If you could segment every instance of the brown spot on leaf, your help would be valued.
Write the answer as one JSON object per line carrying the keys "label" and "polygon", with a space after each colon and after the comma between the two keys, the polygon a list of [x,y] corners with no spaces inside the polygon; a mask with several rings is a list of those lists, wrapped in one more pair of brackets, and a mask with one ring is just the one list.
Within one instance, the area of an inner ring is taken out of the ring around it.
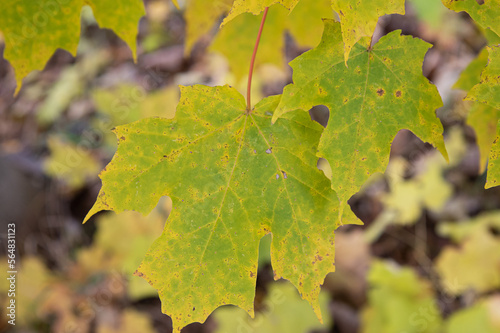
{"label": "brown spot on leaf", "polygon": [[383,96],[385,93],[385,91],[381,88],[380,87],[377,91],[377,93],[379,96]]}
{"label": "brown spot on leaf", "polygon": [[402,92],[398,90],[398,92],[397,90],[395,94],[396,96],[397,97],[401,97]]}

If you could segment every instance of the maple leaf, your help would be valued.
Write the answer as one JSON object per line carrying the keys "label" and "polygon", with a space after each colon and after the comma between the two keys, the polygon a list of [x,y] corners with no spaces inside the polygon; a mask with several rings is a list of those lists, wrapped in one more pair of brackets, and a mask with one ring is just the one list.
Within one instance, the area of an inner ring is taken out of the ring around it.
{"label": "maple leaf", "polygon": [[[476,141],[479,149],[480,157],[480,173],[484,172],[486,168],[491,149],[497,135],[496,131],[498,122],[500,118],[500,111],[486,104],[476,101],[462,101],[468,111],[467,120],[467,124],[475,130],[476,134]],[[453,88],[469,91],[480,82],[481,74],[488,62],[488,48],[484,48],[480,53],[467,67],[461,74]]]}
{"label": "maple leaf", "polygon": [[221,27],[239,15],[245,13],[250,13],[256,15],[262,12],[266,7],[270,7],[274,4],[279,4],[286,8],[286,9],[291,10],[295,7],[300,0],[234,0],[233,6],[228,14],[224,19],[221,25]]}
{"label": "maple leaf", "polygon": [[[458,295],[472,288],[481,293],[490,290],[494,290],[500,286],[500,272],[496,268],[500,263],[500,241],[485,228],[477,228],[477,230],[471,230],[470,237],[464,241],[461,248],[451,247],[446,247],[440,254],[436,262],[436,269],[442,278],[445,289],[450,293]],[[476,268],[471,271],[471,267]]]}
{"label": "maple leaf", "polygon": [[49,136],[48,141],[48,145],[50,152],[50,156],[44,161],[43,166],[44,169],[47,174],[64,182],[70,189],[79,189],[84,185],[86,180],[95,178],[101,167],[100,163],[88,151],[80,149],[77,145],[71,143],[67,143],[54,136]]}
{"label": "maple leaf", "polygon": [[234,0],[215,0],[210,1],[202,0],[189,0],[187,4],[185,13],[186,25],[185,53],[188,55],[197,40],[204,35],[212,28],[214,24],[221,16],[229,11],[232,5]]}
{"label": "maple leaf", "polygon": [[332,0],[332,8],[339,14],[342,34],[344,42],[344,54],[346,65],[350,53],[355,44],[363,37],[371,37],[375,29],[379,17],[389,14],[399,14],[404,15],[405,11],[404,0]]}
{"label": "maple leaf", "polygon": [[[394,263],[377,260],[372,263],[367,279],[371,287],[368,293],[368,303],[361,315],[362,326],[360,332],[365,333],[398,333],[402,332],[415,333],[431,333],[440,332],[441,316],[435,300],[433,291],[430,283],[420,277],[410,267],[399,267]],[[425,325],[415,325],[417,314],[422,313],[422,309],[425,309]]]}
{"label": "maple leaf", "polygon": [[468,121],[478,133],[478,144],[481,150],[481,160],[485,161],[490,146],[487,180],[485,187],[488,188],[500,184],[500,163],[499,159],[500,153],[500,127],[499,123],[500,119],[500,46],[487,47],[489,55],[488,64],[481,74],[481,82],[473,86],[467,95],[465,99],[476,102],[483,103],[485,106],[475,106],[471,112]]}
{"label": "maple leaf", "polygon": [[5,39],[5,58],[14,66],[17,85],[17,91],[20,90],[22,78],[32,71],[42,69],[57,48],[63,48],[75,56],[80,34],[80,12],[83,6],[87,4],[92,7],[95,18],[102,28],[110,28],[129,45],[135,58],[136,48],[135,37],[136,39],[138,21],[145,13],[143,2],[139,0],[125,0],[120,2],[120,6],[116,6],[116,2],[111,0],[98,1],[88,0],[47,1],[43,2],[26,0],[14,0],[3,4],[0,9],[0,30],[3,34]]}
{"label": "maple leaf", "polygon": [[[257,66],[263,63],[268,63],[276,65],[280,68],[284,68],[284,57],[282,52],[284,48],[284,33],[287,29],[301,46],[314,47],[319,43],[323,25],[321,17],[333,18],[333,11],[328,0],[318,0],[311,3],[302,1],[290,12],[281,5],[273,5],[268,12],[263,34],[259,44],[259,51],[255,62]],[[228,60],[230,67],[238,80],[248,73],[248,67],[263,14],[257,16],[249,13],[243,13],[221,28],[209,49],[222,53]]]}
{"label": "maple leaf", "polygon": [[[375,1],[371,0],[331,0],[331,7],[339,14],[342,27],[342,35],[344,40],[345,50],[345,61],[347,62],[350,52],[355,43],[363,37],[372,36],[379,18],[384,15],[391,14],[405,14],[404,0],[391,0],[387,1],[379,0]],[[239,15],[245,13],[250,13],[256,15],[262,12],[265,8],[275,4],[280,4],[291,12],[299,2],[299,0],[235,0],[229,13],[220,25],[223,26]],[[310,1],[302,0],[304,8],[307,6],[311,7],[317,5]]]}
{"label": "maple leaf", "polygon": [[493,294],[492,295],[479,298],[472,306],[461,309],[451,314],[451,316],[447,319],[443,333],[467,333],[474,331],[485,333],[498,333],[500,330],[500,322],[498,312],[500,301],[500,296]]}
{"label": "maple leaf", "polygon": [[475,0],[462,0],[458,1],[454,0],[442,0],[442,3],[448,8],[456,12],[466,11],[478,25],[485,29],[490,29],[500,36],[500,22],[498,19],[500,16],[500,0],[484,0],[484,4],[480,4]]}
{"label": "maple leaf", "polygon": [[317,331],[326,331],[331,324],[331,317],[328,312],[328,301],[330,297],[326,291],[321,291],[319,299],[324,319],[323,323],[319,322],[317,317],[307,302],[302,300],[296,289],[289,283],[282,281],[268,284],[268,291],[263,303],[271,306],[266,308],[261,312],[257,312],[254,319],[250,319],[245,311],[232,307],[224,307],[220,308],[214,312],[214,318],[218,325],[214,333],[231,333],[242,331],[243,326],[248,332],[271,333],[277,332],[298,333]]}
{"label": "maple leaf", "polygon": [[398,131],[405,128],[411,130],[424,141],[431,142],[447,158],[442,135],[442,126],[435,114],[435,110],[443,105],[436,88],[422,75],[421,66],[424,55],[430,45],[425,42],[408,36],[400,36],[397,30],[383,37],[372,49],[367,38],[355,45],[346,68],[343,56],[343,45],[340,35],[340,24],[330,20],[325,20],[325,30],[322,41],[318,47],[294,59],[290,64],[294,70],[293,77],[294,83],[285,87],[281,101],[273,117],[273,121],[287,112],[298,108],[307,110],[316,105],[324,105],[330,108],[330,117],[320,142],[318,156],[327,159],[332,169],[332,186],[341,200],[340,213],[342,214],[347,201],[372,174],[383,171],[388,161],[391,142]]}
{"label": "maple leaf", "polygon": [[334,231],[337,226],[338,200],[328,180],[316,166],[317,160],[315,154],[322,127],[310,119],[308,114],[302,111],[292,112],[271,127],[271,111],[277,107],[280,96],[273,96],[262,101],[247,115],[245,100],[234,88],[197,86],[181,88],[181,99],[174,119],[149,118],[114,129],[119,141],[118,151],[101,175],[103,185],[96,202],[86,218],[101,210],[113,210],[119,212],[130,209],[146,214],[154,207],[161,196],[168,195],[172,198],[173,208],[162,235],[152,245],[137,274],[143,276],[160,292],[163,312],[171,315],[177,330],[193,321],[203,321],[216,307],[226,304],[236,304],[252,315],[258,255],[259,239],[267,233],[272,232],[271,256],[276,278],[286,278],[296,286],[304,299],[311,303],[317,315],[321,317],[317,298],[325,275],[334,270]]}

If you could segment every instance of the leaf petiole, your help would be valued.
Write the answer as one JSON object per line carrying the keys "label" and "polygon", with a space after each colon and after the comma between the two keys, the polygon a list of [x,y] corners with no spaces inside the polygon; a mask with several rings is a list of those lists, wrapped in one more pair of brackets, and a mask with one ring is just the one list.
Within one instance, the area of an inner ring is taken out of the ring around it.
{"label": "leaf petiole", "polygon": [[253,70],[257,51],[262,33],[267,14],[269,7],[266,7],[264,10],[262,19],[257,37],[251,60],[250,64],[248,80],[247,87],[247,108],[246,112],[248,115],[251,111],[251,83],[253,74]]}

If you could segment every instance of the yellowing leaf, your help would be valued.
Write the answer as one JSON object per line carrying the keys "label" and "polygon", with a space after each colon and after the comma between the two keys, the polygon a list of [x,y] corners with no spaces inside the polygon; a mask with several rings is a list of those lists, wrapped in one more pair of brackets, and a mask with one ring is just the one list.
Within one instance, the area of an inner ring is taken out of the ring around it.
{"label": "yellowing leaf", "polygon": [[500,23],[498,19],[500,16],[500,0],[484,0],[484,3],[480,5],[476,0],[442,0],[443,4],[448,8],[456,12],[465,11],[469,14],[476,23],[485,29],[489,28],[493,31],[498,35],[500,35]]}
{"label": "yellowing leaf", "polygon": [[109,116],[112,126],[122,125],[131,122],[147,117],[156,117],[173,118],[175,114],[175,108],[178,102],[179,90],[177,86],[169,86],[148,94],[142,87],[137,85],[124,83],[109,89],[96,89],[92,91],[92,97],[99,111]]}
{"label": "yellowing leaf", "polygon": [[[414,224],[422,214],[424,208],[433,211],[439,211],[450,198],[453,193],[453,188],[443,177],[444,169],[447,164],[441,155],[436,153],[428,158],[424,170],[410,179],[405,179],[405,173],[408,168],[408,162],[402,158],[396,157],[390,161],[385,174],[391,191],[380,198],[384,204],[384,211],[379,214],[376,219],[368,228],[365,234],[367,240],[372,242],[380,236],[388,225],[395,224],[405,225]],[[447,146],[449,152],[449,146]]]}
{"label": "yellowing leaf", "polygon": [[70,188],[75,189],[79,188],[84,185],[86,180],[94,177],[98,174],[101,167],[99,162],[91,155],[85,147],[79,146],[74,144],[66,143],[56,138],[49,138],[48,143],[51,154],[49,158],[44,161],[44,168],[47,174],[59,179],[66,183]]}
{"label": "yellowing leaf", "polygon": [[480,300],[469,308],[459,310],[451,315],[446,322],[445,333],[467,333],[471,332],[492,333],[496,333],[500,332],[500,296],[495,295],[484,299]]}
{"label": "yellowing leaf", "polygon": [[[78,251],[77,258],[79,266],[90,274],[95,274],[101,272],[117,271],[129,276],[133,274],[141,262],[148,249],[155,239],[161,234],[164,224],[164,217],[155,210],[145,218],[136,212],[124,212],[120,214],[103,215],[97,222],[98,229],[92,246]],[[132,276],[127,285],[128,296],[134,299],[138,299],[147,296],[153,296],[157,293],[142,279]]]}
{"label": "yellowing leaf", "polygon": [[[221,16],[229,11],[234,0],[213,0],[209,1],[205,0],[188,0],[187,6],[185,11],[186,27],[185,54],[188,54],[197,40],[211,29],[215,23]],[[250,37],[246,37],[242,39],[247,39]],[[238,41],[239,39],[233,41]]]}
{"label": "yellowing leaf", "polygon": [[439,223],[438,228],[438,233],[443,236],[451,238],[453,241],[458,243],[463,241],[469,237],[473,233],[480,229],[487,231],[491,228],[496,229],[500,231],[500,211],[492,211],[483,213],[472,219],[466,221],[454,222],[443,222]]}
{"label": "yellowing leaf", "polygon": [[430,0],[411,0],[410,2],[412,6],[415,11],[418,18],[430,26],[433,30],[442,29],[446,26],[447,21],[443,20],[446,13],[449,12],[443,5],[440,1]]}
{"label": "yellowing leaf", "polygon": [[38,304],[43,301],[45,295],[54,279],[50,271],[45,266],[43,262],[37,257],[26,256],[22,260],[16,281],[17,288],[16,299],[16,303],[18,306],[16,309],[16,323],[22,326],[27,326],[32,322],[37,320],[38,313],[35,311]]}
{"label": "yellowing leaf", "polygon": [[156,332],[151,322],[151,318],[145,313],[129,309],[125,309],[121,315],[118,327],[112,327],[115,325],[110,325],[105,323],[97,328],[97,333],[135,333],[139,332],[144,333],[152,333]]}
{"label": "yellowing leaf", "polygon": [[[495,153],[492,149],[495,140],[498,140],[499,134],[497,134],[498,122],[500,118],[500,110],[491,107],[482,103],[474,101],[471,101],[466,104],[469,110],[467,118],[467,124],[475,130],[476,134],[476,139],[480,154],[480,173],[484,172],[487,165],[488,159],[491,161],[488,174],[488,182],[492,177],[496,169],[494,165],[499,162],[494,161],[498,158],[498,152],[495,159]],[[493,186],[487,182],[487,187]],[[500,179],[497,174],[496,179]],[[496,145],[498,148],[498,143]]]}
{"label": "yellowing leaf", "polygon": [[[289,15],[287,10],[279,5],[273,5],[268,12],[256,59],[256,66],[265,63],[275,64],[282,69],[285,61],[283,53],[284,45],[284,31],[288,29],[301,46],[315,47],[319,41],[323,26],[321,18],[333,18],[333,12],[328,0],[317,0],[313,2],[301,1]],[[248,74],[249,65],[262,18],[262,14],[257,16],[249,13],[243,13],[222,27],[210,49],[221,53],[227,57],[232,70],[238,79]],[[247,37],[241,39],[242,35]]]}
{"label": "yellowing leaf", "polygon": [[368,292],[368,300],[369,306],[363,311],[361,333],[398,333],[402,332],[411,333],[436,333],[441,332],[441,318],[429,283],[421,279],[409,268],[402,268],[390,263],[375,261],[368,275],[368,280],[372,287]]}
{"label": "yellowing leaf", "polygon": [[[472,119],[471,124],[478,134],[478,144],[482,147],[481,151],[482,155],[481,158],[484,162],[488,146],[492,146],[489,155],[489,160],[487,180],[485,187],[488,188],[500,184],[500,163],[499,159],[500,153],[500,127],[498,123],[500,119],[500,46],[487,47],[489,55],[488,64],[481,74],[481,82],[473,86],[465,99],[482,103],[488,107],[474,107],[478,109],[477,114],[471,113]],[[480,117],[484,116],[482,121],[473,117]],[[490,108],[496,109],[496,112]],[[496,134],[494,132],[496,126]]]}
{"label": "yellowing leaf", "polygon": [[279,4],[283,6],[288,10],[292,10],[299,1],[300,0],[235,0],[231,9],[229,13],[223,21],[222,25],[226,24],[237,16],[244,13],[250,13],[256,15],[260,13],[267,7],[269,7],[274,4]]}
{"label": "yellowing leaf", "polygon": [[342,212],[348,200],[372,174],[384,171],[387,164],[392,140],[399,130],[406,128],[412,131],[424,141],[432,143],[446,158],[446,153],[442,136],[442,126],[434,112],[442,103],[436,88],[422,75],[421,68],[422,61],[429,44],[409,36],[400,36],[398,30],[382,37],[372,50],[356,43],[347,68],[344,64],[343,45],[340,35],[340,24],[325,19],[325,30],[322,41],[318,47],[302,55],[291,62],[294,83],[285,87],[282,99],[273,117],[273,121],[287,112],[297,108],[307,110],[316,105],[326,105],[330,110],[330,117],[320,142],[318,156],[327,159],[332,169],[332,186],[339,196]]}
{"label": "yellowing leaf", "polygon": [[181,97],[175,118],[171,120],[156,118],[143,120],[116,128],[115,132],[119,140],[119,148],[112,161],[101,174],[103,185],[96,202],[85,220],[100,210],[135,210],[145,214],[151,210],[161,196],[169,195],[173,202],[173,209],[161,237],[154,242],[136,274],[144,277],[159,291],[163,312],[171,315],[176,331],[192,321],[204,321],[210,312],[221,305],[234,303],[252,315],[259,243],[260,238],[270,231],[273,236],[271,255],[276,278],[286,278],[296,286],[304,299],[310,302],[319,317],[318,294],[325,275],[334,270],[334,231],[337,226],[337,197],[330,187],[329,182],[317,168],[315,154],[322,127],[311,121],[309,115],[302,111],[292,112],[271,127],[271,113],[276,107],[280,96],[274,96],[260,102],[251,113],[247,115],[245,99],[234,89],[227,86],[217,87],[194,86],[181,88]]}
{"label": "yellowing leaf", "polygon": [[116,138],[111,131],[113,127],[135,121],[144,118],[158,116],[168,118],[173,118],[175,114],[175,109],[179,99],[179,90],[177,86],[172,85],[150,93],[148,94],[141,86],[125,83],[116,86],[110,89],[96,89],[92,91],[92,97],[97,109],[102,114],[93,121],[93,127],[101,131],[105,136],[105,140],[108,145],[112,147],[116,147]]}
{"label": "yellowing leaf", "polygon": [[[371,37],[375,29],[379,17],[389,14],[399,14],[403,15],[405,13],[404,0],[332,0],[332,8],[339,14],[344,45],[344,55],[346,66],[351,51],[355,44],[364,37]],[[365,40],[364,46],[370,46],[368,40]]]}
{"label": "yellowing leaf", "polygon": [[265,333],[283,332],[290,333],[299,333],[310,332],[314,330],[324,330],[328,328],[330,324],[331,318],[327,311],[328,299],[328,294],[324,292],[320,293],[319,301],[323,314],[324,322],[320,323],[317,317],[310,306],[306,301],[302,300],[296,289],[289,283],[272,283],[269,287],[268,293],[262,304],[266,305],[262,312],[257,312],[254,319],[251,319],[246,312],[241,309],[234,307],[225,307],[217,309],[213,314],[218,326],[214,333],[254,332]]}
{"label": "yellowing leaf", "polygon": [[85,4],[91,5],[98,23],[104,28],[110,28],[129,45],[135,58],[136,48],[135,41],[139,18],[145,14],[143,3],[139,0],[123,0],[118,7],[115,1],[109,0],[100,1],[88,0],[45,1],[15,0],[8,2],[3,2],[0,8],[0,30],[3,34],[6,44],[4,57],[14,66],[19,91],[21,84],[21,79],[34,70],[41,70],[57,48],[65,49],[75,56],[80,34],[80,11]]}
{"label": "yellowing leaf", "polygon": [[488,48],[484,48],[477,57],[471,61],[464,71],[461,73],[459,78],[452,88],[457,89],[461,89],[467,91],[469,91],[472,87],[480,82],[481,71],[482,72],[486,66],[488,62]]}
{"label": "yellowing leaf", "polygon": [[443,174],[446,161],[438,154],[434,154],[428,161],[425,171],[409,180],[405,180],[402,174],[393,173],[392,163],[390,163],[391,169],[385,173],[390,175],[389,180],[391,188],[391,193],[383,199],[387,209],[395,210],[397,216],[396,221],[402,224],[408,224],[416,221],[421,214],[424,207],[433,210],[440,209],[449,199],[453,193],[453,189],[450,184],[443,179]]}
{"label": "yellowing leaf", "polygon": [[462,248],[448,247],[443,250],[437,259],[436,265],[436,269],[441,276],[445,289],[449,292],[456,295],[460,294],[470,289],[473,289],[480,293],[500,287],[500,272],[498,268],[500,265],[500,240],[496,237],[492,236],[488,229],[479,228],[468,237],[463,243]]}

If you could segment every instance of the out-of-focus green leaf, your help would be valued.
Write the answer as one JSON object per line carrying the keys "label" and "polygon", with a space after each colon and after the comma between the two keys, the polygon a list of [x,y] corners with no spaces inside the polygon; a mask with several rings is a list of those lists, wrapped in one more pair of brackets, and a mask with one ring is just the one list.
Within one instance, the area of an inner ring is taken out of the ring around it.
{"label": "out-of-focus green leaf", "polygon": [[378,21],[381,16],[391,14],[399,14],[404,15],[405,9],[404,0],[332,0],[332,8],[339,14],[342,34],[344,47],[344,54],[345,64],[347,65],[350,53],[357,42],[368,47]]}
{"label": "out-of-focus green leaf", "polygon": [[277,332],[296,333],[300,333],[309,332],[315,330],[326,330],[330,325],[331,317],[328,312],[327,303],[329,297],[327,293],[320,293],[319,298],[320,307],[323,314],[323,323],[320,323],[316,315],[308,302],[302,299],[291,283],[285,282],[276,282],[269,285],[268,296],[263,300],[264,308],[261,312],[257,312],[254,319],[250,318],[247,312],[236,307],[223,307],[218,309],[213,313],[218,326],[215,332],[220,333],[248,332],[271,333]]}
{"label": "out-of-focus green leaf", "polygon": [[445,248],[440,254],[436,262],[436,269],[442,278],[442,282],[446,290],[454,295],[458,295],[470,289],[480,292],[485,292],[500,287],[500,270],[497,269],[500,265],[500,239],[494,236],[487,230],[483,228],[477,228],[463,242],[460,248],[450,246]]}
{"label": "out-of-focus green leaf", "polygon": [[448,8],[456,12],[464,11],[468,13],[476,23],[486,30],[488,28],[494,31],[498,35],[500,35],[500,22],[497,17],[500,17],[500,0],[484,0],[484,3],[480,4],[475,0],[442,0],[442,3]]}
{"label": "out-of-focus green leaf", "polygon": [[[234,0],[188,0],[185,13],[186,25],[186,30],[185,53],[188,54],[197,40],[203,35],[207,34],[221,16],[229,11],[232,5]],[[245,36],[245,38],[239,38],[231,41],[231,43],[238,42],[241,40],[250,39],[250,36]]]}
{"label": "out-of-focus green leaf", "polygon": [[[487,166],[489,158],[494,165],[498,162],[493,161],[494,157],[494,152],[492,149],[494,145],[495,141],[498,137],[497,130],[500,117],[500,109],[496,109],[480,102],[474,101],[464,101],[465,104],[469,111],[467,118],[467,124],[473,128],[476,133],[476,139],[480,154],[480,173],[484,172]],[[490,165],[490,171],[491,169],[491,163]]]}
{"label": "out-of-focus green leaf", "polygon": [[[491,145],[491,149],[489,153],[488,172],[485,188],[496,186],[500,184],[500,125],[498,124],[500,120],[500,46],[486,47],[489,54],[487,67],[481,72],[481,82],[472,87],[467,95],[466,100],[483,103],[492,108],[497,109],[497,113],[490,109],[484,107],[479,109],[479,116],[484,115],[483,123],[474,118],[471,125],[478,125],[475,129],[478,134],[478,143],[482,145],[482,160],[483,162],[486,148]],[[496,133],[493,135],[493,130],[496,126]],[[490,0],[491,3],[496,0]],[[487,130],[483,130],[486,126]]]}
{"label": "out-of-focus green leaf", "polygon": [[463,241],[479,229],[486,231],[490,228],[493,228],[500,231],[500,211],[493,211],[480,214],[476,217],[466,221],[452,222],[441,222],[438,226],[438,233],[443,236],[451,238],[454,242],[459,243]]}
{"label": "out-of-focus green leaf", "polygon": [[102,51],[85,55],[81,61],[63,70],[58,80],[50,89],[46,98],[39,108],[36,115],[39,123],[46,125],[55,121],[68,107],[72,101],[83,93],[89,81],[93,79],[103,67],[109,63],[110,55],[108,52]]}
{"label": "out-of-focus green leaf", "polygon": [[141,86],[133,84],[125,83],[109,89],[96,89],[92,91],[92,98],[100,115],[93,121],[93,128],[100,130],[104,135],[106,143],[112,147],[117,147],[116,136],[110,131],[114,127],[126,124],[141,119],[149,117],[154,117],[173,118],[175,114],[175,109],[179,99],[179,88],[176,86],[168,86],[148,94]]}
{"label": "out-of-focus green leaf", "polygon": [[448,318],[445,325],[445,333],[468,333],[472,332],[491,333],[496,333],[500,332],[500,296],[496,295],[481,300],[469,308],[457,311]]}
{"label": "out-of-focus green leaf", "polygon": [[82,7],[87,4],[92,7],[95,18],[102,28],[110,28],[129,45],[135,58],[136,50],[136,38],[139,18],[145,14],[143,2],[139,0],[123,0],[118,7],[115,1],[107,0],[103,1],[87,0],[47,1],[14,0],[9,2],[3,2],[0,8],[0,30],[3,34],[5,41],[5,58],[11,63],[15,70],[15,74],[18,85],[17,90],[21,88],[21,81],[28,73],[34,70],[41,70],[58,47],[64,49],[75,55],[80,34],[80,14]]}
{"label": "out-of-focus green leaf", "polygon": [[469,65],[464,70],[460,76],[457,81],[453,86],[453,89],[461,89],[467,91],[471,90],[474,86],[480,82],[481,73],[484,69],[488,63],[488,49],[484,48],[475,59],[471,61]]}
{"label": "out-of-focus green leaf", "polygon": [[437,29],[443,25],[443,17],[447,10],[444,6],[440,1],[432,0],[411,0],[411,4],[415,10],[416,13],[419,19],[427,23],[432,29]]}
{"label": "out-of-focus green leaf", "polygon": [[461,74],[459,78],[452,88],[457,89],[461,89],[467,91],[471,90],[473,86],[480,82],[480,77],[482,72],[485,68],[488,62],[488,49],[484,48],[475,59],[471,61],[464,71]]}
{"label": "out-of-focus green leaf", "polygon": [[[91,275],[106,272],[116,271],[130,277],[127,287],[128,294],[131,299],[139,299],[144,297],[156,295],[156,291],[143,279],[132,275],[139,265],[147,251],[153,242],[162,232],[165,220],[171,209],[171,200],[166,197],[157,208],[146,217],[136,212],[124,212],[120,214],[113,214],[105,215],[97,221],[98,229],[91,247],[80,250],[77,254],[78,265]],[[165,213],[161,213],[162,207]]]}
{"label": "out-of-focus green leaf", "polygon": [[389,163],[388,169],[386,172],[391,190],[382,200],[385,205],[385,209],[392,210],[395,216],[394,222],[402,224],[407,224],[414,223],[421,214],[423,208],[434,210],[440,209],[446,203],[453,193],[453,190],[450,184],[444,180],[443,175],[444,169],[447,164],[441,155],[435,154],[427,159],[426,170],[407,181],[404,176],[405,162],[401,159],[395,159]]}
{"label": "out-of-focus green leaf", "polygon": [[299,0],[243,0],[235,0],[231,9],[229,13],[223,21],[222,25],[226,24],[232,20],[239,15],[245,13],[250,13],[254,15],[260,14],[266,7],[270,7],[274,4],[279,4],[286,8],[286,9],[291,10],[295,7]]}
{"label": "out-of-focus green leaf", "polygon": [[[283,69],[285,60],[283,55],[284,41],[284,31],[288,29],[300,45],[312,47],[316,46],[319,41],[323,27],[322,18],[333,18],[333,12],[328,0],[318,0],[313,2],[300,2],[290,14],[280,5],[274,5],[269,9],[263,34],[259,44],[256,60],[256,66],[265,63],[273,64]],[[243,13],[221,28],[211,47],[212,51],[220,52],[228,59],[230,66],[236,77],[238,79],[248,74],[251,57],[262,17],[262,14],[256,16],[249,13]],[[247,38],[240,38],[243,34]]]}
{"label": "out-of-focus green leaf", "polygon": [[86,147],[64,142],[56,137],[49,137],[48,142],[48,146],[50,151],[50,155],[44,162],[44,169],[47,174],[64,182],[72,189],[77,189],[84,185],[87,179],[92,179],[96,177],[101,168],[100,164],[88,151]]}
{"label": "out-of-focus green leaf", "polygon": [[402,268],[390,263],[375,260],[367,278],[372,287],[368,292],[368,306],[362,313],[362,333],[398,333],[402,332],[409,333],[441,333],[441,317],[435,301],[431,287],[429,283],[421,279],[409,268]]}
{"label": "out-of-focus green leaf", "polygon": [[129,309],[127,309],[121,313],[118,328],[114,325],[104,324],[97,327],[97,333],[152,333],[156,332],[154,327],[149,316],[145,313],[144,313]]}
{"label": "out-of-focus green leaf", "polygon": [[19,266],[16,282],[17,287],[16,298],[16,321],[19,326],[28,326],[38,319],[38,314],[37,307],[44,299],[54,278],[40,258],[27,256],[22,258],[22,262]]}

